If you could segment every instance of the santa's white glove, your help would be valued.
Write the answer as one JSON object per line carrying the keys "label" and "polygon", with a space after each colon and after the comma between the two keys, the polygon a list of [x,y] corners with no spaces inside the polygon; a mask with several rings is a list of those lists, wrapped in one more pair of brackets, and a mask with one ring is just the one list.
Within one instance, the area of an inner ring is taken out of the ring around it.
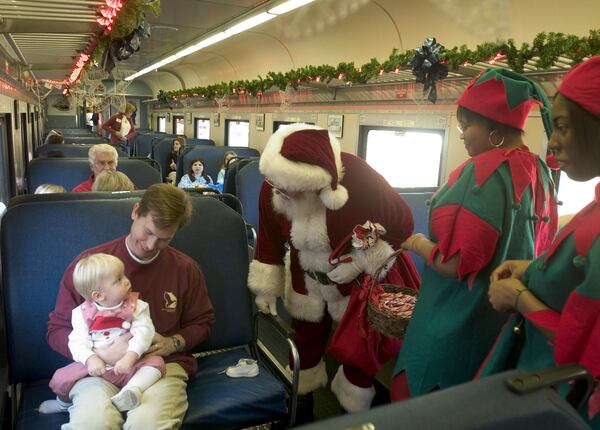
{"label": "santa's white glove", "polygon": [[273,315],[273,316],[277,316],[277,312],[276,305],[277,297],[273,295],[261,295],[256,295],[255,302],[260,312]]}
{"label": "santa's white glove", "polygon": [[338,264],[334,269],[327,273],[327,275],[332,282],[339,284],[346,284],[352,281],[363,271],[357,264],[352,261],[344,263]]}

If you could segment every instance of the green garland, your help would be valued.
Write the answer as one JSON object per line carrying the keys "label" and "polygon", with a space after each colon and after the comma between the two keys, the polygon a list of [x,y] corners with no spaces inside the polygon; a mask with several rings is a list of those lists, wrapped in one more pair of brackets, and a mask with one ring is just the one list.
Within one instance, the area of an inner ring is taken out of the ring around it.
{"label": "green garland", "polygon": [[[231,94],[246,94],[258,96],[275,87],[282,91],[289,85],[296,89],[301,84],[317,81],[328,83],[333,79],[340,79],[349,84],[364,84],[380,74],[406,69],[416,51],[410,50],[400,54],[395,48],[390,56],[382,64],[375,59],[357,68],[353,63],[341,63],[336,67],[328,65],[308,66],[282,73],[269,72],[264,79],[260,74],[256,80],[242,80],[219,83],[207,86],[165,92],[161,90],[157,97],[160,102],[167,102],[178,98],[193,97],[213,98]],[[451,70],[457,70],[459,66],[489,61],[500,53],[511,69],[522,73],[526,62],[536,57],[536,66],[540,69],[547,69],[554,65],[560,57],[569,58],[575,64],[580,62],[586,57],[600,54],[600,30],[590,30],[588,38],[560,33],[541,33],[536,36],[532,44],[523,43],[519,49],[512,38],[505,42],[485,43],[477,46],[475,50],[468,49],[466,45],[444,50],[441,59],[446,62]]]}

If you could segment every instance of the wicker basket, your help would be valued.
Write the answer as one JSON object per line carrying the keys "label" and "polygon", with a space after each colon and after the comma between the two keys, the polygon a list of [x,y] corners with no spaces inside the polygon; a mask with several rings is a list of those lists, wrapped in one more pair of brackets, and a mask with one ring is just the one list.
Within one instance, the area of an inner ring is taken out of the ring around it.
{"label": "wicker basket", "polygon": [[[405,334],[410,318],[405,317],[392,313],[385,309],[380,308],[373,300],[373,291],[376,285],[377,279],[379,279],[380,273],[387,264],[403,252],[401,249],[390,256],[386,261],[377,271],[373,277],[369,290],[368,299],[367,315],[368,321],[371,327],[386,336],[392,338],[402,338]],[[386,293],[395,293],[413,296],[416,296],[418,292],[415,288],[390,284],[379,284]]]}

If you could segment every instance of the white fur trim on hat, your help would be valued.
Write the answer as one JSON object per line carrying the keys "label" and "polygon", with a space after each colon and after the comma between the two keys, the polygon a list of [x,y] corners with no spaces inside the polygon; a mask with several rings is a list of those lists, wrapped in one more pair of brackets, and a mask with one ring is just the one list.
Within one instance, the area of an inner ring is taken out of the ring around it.
{"label": "white fur trim on hat", "polygon": [[320,199],[327,208],[331,210],[335,210],[339,209],[344,206],[348,199],[348,192],[346,188],[339,184],[338,185],[335,191],[329,186],[323,188],[319,194]]}
{"label": "white fur trim on hat", "polygon": [[341,208],[346,202],[348,198],[348,191],[339,184],[343,176],[343,166],[341,160],[341,149],[339,141],[329,133],[329,141],[333,153],[338,179],[336,191],[331,188],[332,175],[325,169],[316,165],[289,160],[280,154],[286,138],[295,132],[306,130],[324,130],[323,128],[308,124],[299,123],[281,127],[270,137],[260,159],[259,166],[261,173],[276,185],[290,191],[321,191],[320,196],[323,203],[328,209],[335,210]]}
{"label": "white fur trim on hat", "polygon": [[250,264],[248,278],[248,286],[252,293],[256,295],[264,295],[281,296],[284,288],[284,266],[262,263],[257,260],[253,260]]}
{"label": "white fur trim on hat", "polygon": [[352,413],[364,411],[369,409],[375,394],[375,391],[373,386],[367,388],[359,387],[351,383],[344,374],[343,367],[340,366],[331,384],[331,390],[336,396],[341,406],[347,411]]}

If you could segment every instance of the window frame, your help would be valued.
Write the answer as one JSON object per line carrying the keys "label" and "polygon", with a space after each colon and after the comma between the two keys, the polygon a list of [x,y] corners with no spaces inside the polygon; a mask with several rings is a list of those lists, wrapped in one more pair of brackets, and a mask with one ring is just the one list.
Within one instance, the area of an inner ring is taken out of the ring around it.
{"label": "window frame", "polygon": [[[166,131],[167,119],[165,115],[157,115],[157,123],[156,131],[159,133],[166,133]],[[161,119],[164,119],[165,123],[164,130],[161,131],[160,127]]]}
{"label": "window frame", "polygon": [[194,123],[193,121],[194,127],[194,138],[197,139],[202,139],[198,136],[197,129],[197,125],[199,121],[207,121],[209,126],[209,135],[208,139],[210,139],[210,137],[212,126],[211,118],[199,117],[194,117]]}
{"label": "window frame", "polygon": [[379,131],[410,132],[425,132],[439,134],[442,139],[442,144],[441,149],[440,160],[438,168],[438,177],[437,186],[431,187],[392,187],[397,191],[403,193],[436,192],[443,183],[444,179],[445,165],[447,157],[447,136],[446,129],[436,128],[402,127],[371,125],[359,125],[359,135],[357,151],[357,155],[361,158],[366,161],[368,135],[370,131],[374,130]]}
{"label": "window frame", "polygon": [[[248,119],[225,119],[225,131],[224,142],[225,140],[224,146],[230,146],[229,137],[229,131],[230,123],[233,122],[239,122],[237,123],[243,122],[248,124],[248,143],[247,147],[250,148],[250,120]],[[238,146],[236,145],[236,147],[240,147]]]}
{"label": "window frame", "polygon": [[[172,134],[184,136],[185,134],[185,116],[183,115],[173,115],[172,118]],[[177,133],[177,120],[179,119],[182,121],[184,130],[183,129],[183,133]]]}

